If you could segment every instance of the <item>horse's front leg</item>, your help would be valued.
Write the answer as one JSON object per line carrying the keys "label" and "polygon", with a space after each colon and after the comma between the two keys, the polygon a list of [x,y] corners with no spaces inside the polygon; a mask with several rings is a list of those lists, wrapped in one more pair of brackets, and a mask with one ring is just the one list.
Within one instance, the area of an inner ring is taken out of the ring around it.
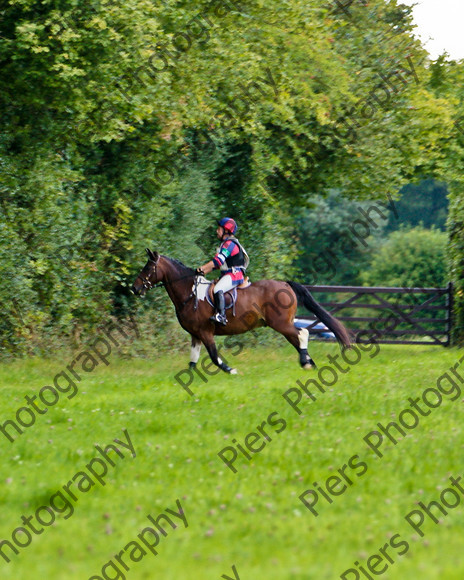
{"label": "horse's front leg", "polygon": [[202,343],[200,339],[197,338],[192,335],[191,338],[191,354],[190,359],[189,368],[195,368],[200,356],[201,347]]}
{"label": "horse's front leg", "polygon": [[237,370],[228,366],[218,355],[218,351],[215,343],[213,337],[208,337],[202,339],[205,346],[213,363],[225,372],[232,374],[237,374]]}

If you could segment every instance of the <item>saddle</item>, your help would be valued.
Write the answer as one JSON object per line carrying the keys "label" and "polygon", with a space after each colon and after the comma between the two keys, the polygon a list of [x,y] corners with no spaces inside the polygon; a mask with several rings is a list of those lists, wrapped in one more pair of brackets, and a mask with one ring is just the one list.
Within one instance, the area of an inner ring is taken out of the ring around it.
{"label": "saddle", "polygon": [[[225,305],[226,310],[233,308],[235,314],[235,306],[237,299],[237,289],[244,289],[250,286],[251,284],[248,276],[246,276],[243,283],[240,285],[235,287],[231,290],[224,293]],[[214,303],[213,292],[216,281],[213,281],[207,288],[206,298],[209,304],[214,307]]]}

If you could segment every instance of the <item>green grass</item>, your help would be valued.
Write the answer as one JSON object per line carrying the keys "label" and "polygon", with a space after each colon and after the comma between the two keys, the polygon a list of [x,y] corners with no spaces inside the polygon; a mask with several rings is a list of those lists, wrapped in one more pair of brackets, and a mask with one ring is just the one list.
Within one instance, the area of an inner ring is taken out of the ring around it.
{"label": "green grass", "polygon": [[[418,537],[403,518],[417,503],[434,501],[449,484],[448,476],[464,476],[462,406],[463,395],[452,403],[449,396],[397,445],[383,444],[384,458],[377,458],[362,439],[379,422],[388,423],[409,405],[408,398],[418,396],[463,355],[462,351],[432,347],[383,346],[373,359],[367,354],[314,402],[305,397],[300,404],[303,414],[297,415],[281,396],[300,379],[317,378],[317,372],[300,370],[293,348],[248,348],[230,361],[239,369],[239,376],[216,375],[205,385],[197,379],[192,386],[196,396],[190,398],[173,378],[188,362],[188,354],[145,360],[112,359],[109,367],[100,366],[80,382],[78,394],[70,401],[62,394],[59,402],[12,443],[0,434],[2,459],[0,539],[10,539],[22,515],[31,515],[96,455],[95,444],[108,445],[116,438],[124,440],[123,429],[127,429],[138,456],[133,460],[128,451],[109,471],[104,488],[98,484],[87,493],[79,493],[73,516],[66,520],[61,516],[8,564],[0,557],[1,579],[46,578],[50,580],[89,579],[147,525],[147,513],[155,517],[180,499],[188,522],[161,539],[156,557],[150,554],[138,563],[131,561],[127,579],[182,580],[233,577],[232,564],[242,580],[314,580],[336,579],[357,560],[362,565],[397,533],[410,544],[409,552],[401,557],[393,548],[389,550],[393,561],[383,579],[461,580],[464,574],[463,532],[464,500],[436,525],[430,521],[424,524],[425,538]],[[19,361],[0,366],[2,406],[0,421],[12,418],[27,394],[37,394],[70,360],[63,359]],[[359,478],[352,469],[353,484],[330,504],[321,498],[316,519],[297,497],[316,482],[322,484],[356,453],[369,469]],[[267,429],[272,440],[249,461],[243,455],[236,460],[237,473],[233,475],[216,454],[235,437],[239,443],[275,410],[287,425],[279,435],[272,427]],[[321,366],[328,355],[340,352],[335,344],[311,343],[310,352]]]}

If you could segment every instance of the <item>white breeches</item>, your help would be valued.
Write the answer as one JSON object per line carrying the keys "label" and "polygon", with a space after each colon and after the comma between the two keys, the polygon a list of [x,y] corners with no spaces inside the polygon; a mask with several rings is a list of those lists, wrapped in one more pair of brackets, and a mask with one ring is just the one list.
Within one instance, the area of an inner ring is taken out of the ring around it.
{"label": "white breeches", "polygon": [[219,291],[223,291],[224,293],[230,290],[235,286],[234,281],[233,281],[231,276],[227,274],[222,277],[215,286],[214,289],[214,294],[215,294]]}

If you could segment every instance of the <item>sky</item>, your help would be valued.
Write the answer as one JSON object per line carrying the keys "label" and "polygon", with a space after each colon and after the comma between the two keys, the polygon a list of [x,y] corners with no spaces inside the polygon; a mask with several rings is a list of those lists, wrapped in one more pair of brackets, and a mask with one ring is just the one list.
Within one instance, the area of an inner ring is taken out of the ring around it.
{"label": "sky", "polygon": [[411,6],[417,4],[414,8],[414,21],[417,26],[414,30],[415,35],[420,37],[423,44],[434,60],[436,58],[446,50],[452,59],[464,59],[464,35],[463,30],[464,18],[464,0],[400,0],[401,3]]}

